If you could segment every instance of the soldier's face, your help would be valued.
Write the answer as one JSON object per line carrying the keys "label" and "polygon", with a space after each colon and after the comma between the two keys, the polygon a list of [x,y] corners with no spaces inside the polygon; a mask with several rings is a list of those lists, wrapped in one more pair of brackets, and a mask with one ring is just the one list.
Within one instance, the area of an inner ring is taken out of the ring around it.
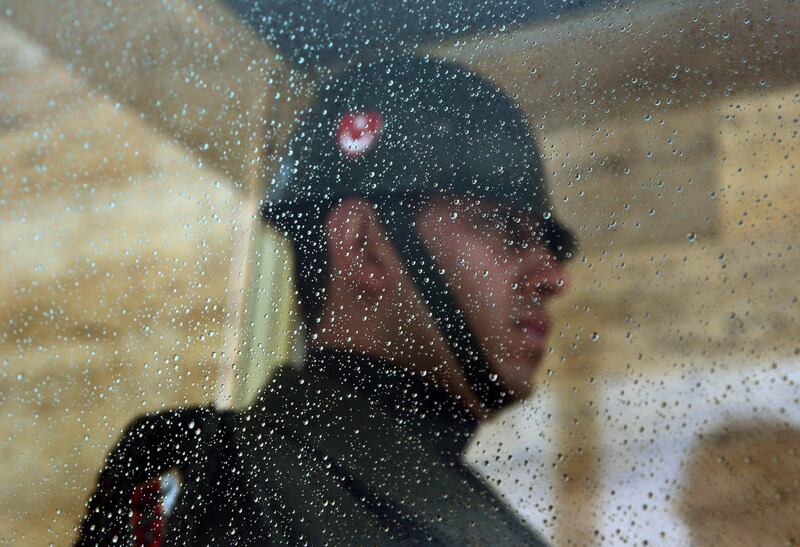
{"label": "soldier's face", "polygon": [[549,299],[563,290],[566,284],[565,274],[562,267],[542,241],[537,218],[496,206],[489,202],[469,199],[437,198],[425,208],[418,219],[418,229],[452,287],[456,301],[465,314],[473,334],[477,336],[494,371],[517,399],[527,397],[532,389],[532,375],[547,350],[551,324],[546,305]]}

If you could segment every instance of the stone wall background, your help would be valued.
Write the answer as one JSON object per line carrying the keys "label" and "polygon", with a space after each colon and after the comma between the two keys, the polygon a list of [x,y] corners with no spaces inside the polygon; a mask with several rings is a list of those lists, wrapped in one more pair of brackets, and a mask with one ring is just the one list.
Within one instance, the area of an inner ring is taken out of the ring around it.
{"label": "stone wall background", "polygon": [[[216,367],[223,344],[231,247],[243,200],[231,183],[113,101],[98,95],[20,36],[4,29],[0,34],[0,220],[3,259],[0,269],[0,517],[0,544],[69,544],[103,456],[132,415],[170,406],[210,402],[214,397]],[[542,147],[556,180],[557,200],[567,221],[578,227],[585,253],[570,266],[573,290],[557,304],[558,333],[540,379],[541,388],[556,394],[559,425],[549,433],[561,449],[553,470],[559,503],[558,518],[548,532],[558,543],[597,544],[594,530],[601,508],[596,497],[602,439],[603,402],[596,385],[616,379],[653,379],[686,371],[708,371],[712,383],[714,367],[752,367],[798,354],[798,250],[800,87],[781,87],[679,107],[653,107],[651,115],[618,116],[598,126],[541,128]]]}
{"label": "stone wall background", "polygon": [[231,183],[215,172],[199,167],[197,159],[153,130],[123,106],[101,96],[69,75],[64,66],[47,58],[42,51],[10,30],[0,31],[0,254],[0,413],[0,545],[69,545],[103,457],[132,416],[170,406],[212,402],[218,355],[222,347],[232,236],[241,200]]}
{"label": "stone wall background", "polygon": [[[540,433],[555,450],[552,474],[558,518],[550,520],[549,534],[556,544],[622,544],[647,538],[647,520],[654,507],[680,514],[679,500],[652,499],[647,507],[633,508],[627,521],[619,523],[620,536],[600,537],[597,530],[608,525],[604,513],[615,513],[626,499],[600,499],[604,472],[619,466],[620,447],[603,434],[632,419],[609,410],[621,406],[605,397],[622,389],[642,415],[672,413],[679,428],[683,415],[697,415],[689,399],[664,408],[662,399],[648,399],[660,384],[666,398],[671,385],[683,378],[699,378],[698,389],[720,395],[719,409],[723,408],[726,389],[732,399],[765,379],[763,370],[780,369],[776,399],[794,398],[794,408],[777,409],[782,424],[800,427],[792,417],[800,396],[800,371],[796,371],[800,346],[800,234],[800,186],[800,87],[790,86],[711,100],[704,104],[670,109],[628,119],[615,119],[593,130],[563,130],[548,139],[554,142],[551,160],[564,215],[583,223],[584,253],[568,267],[573,288],[553,306],[559,327],[553,353],[540,371],[540,390],[554,400],[555,428]],[[797,541],[800,517],[789,519],[745,501],[733,508],[723,494],[739,479],[721,474],[716,480],[708,522],[729,534],[716,538],[721,545],[745,533],[746,521],[781,531],[782,542]],[[519,428],[500,425],[496,433],[506,446],[524,447]],[[673,433],[645,427],[627,432],[629,442]],[[753,416],[772,403],[758,395],[746,405]],[[703,407],[699,422],[712,423],[718,418],[713,404]],[[741,370],[746,383],[725,386],[730,371]],[[672,480],[679,482],[692,471],[688,463]],[[689,441],[699,441],[700,429],[684,432]],[[796,504],[796,487],[789,495],[779,503]],[[636,460],[633,447],[626,456]]]}

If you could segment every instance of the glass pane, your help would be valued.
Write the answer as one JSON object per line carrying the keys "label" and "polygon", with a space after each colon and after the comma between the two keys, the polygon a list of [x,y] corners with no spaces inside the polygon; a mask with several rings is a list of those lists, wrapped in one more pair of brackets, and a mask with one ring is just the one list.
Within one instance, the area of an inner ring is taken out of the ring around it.
{"label": "glass pane", "polygon": [[4,246],[0,359],[0,544],[68,544],[75,541],[130,544],[331,543],[782,545],[800,542],[800,377],[798,373],[798,130],[800,122],[800,10],[784,0],[698,2],[583,2],[282,0],[148,1],[131,4],[5,2],[0,10],[0,232]]}

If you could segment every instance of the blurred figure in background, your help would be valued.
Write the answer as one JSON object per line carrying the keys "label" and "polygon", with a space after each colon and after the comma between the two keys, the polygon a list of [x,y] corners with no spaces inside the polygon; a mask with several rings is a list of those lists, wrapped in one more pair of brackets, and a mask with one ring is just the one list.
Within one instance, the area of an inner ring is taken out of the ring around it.
{"label": "blurred figure in background", "polygon": [[800,431],[778,422],[731,423],[702,437],[685,466],[683,496],[679,501],[681,514],[690,528],[693,545],[702,546],[718,545],[735,546],[784,546],[800,544]]}

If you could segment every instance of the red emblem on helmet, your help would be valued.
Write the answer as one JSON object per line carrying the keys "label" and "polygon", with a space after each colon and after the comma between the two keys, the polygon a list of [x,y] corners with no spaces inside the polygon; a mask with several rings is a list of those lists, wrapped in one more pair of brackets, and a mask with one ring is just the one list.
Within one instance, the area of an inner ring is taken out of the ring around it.
{"label": "red emblem on helmet", "polygon": [[361,156],[373,148],[376,143],[384,123],[383,117],[376,111],[368,112],[349,112],[344,115],[339,124],[336,134],[336,139],[340,148],[347,157],[354,158]]}

